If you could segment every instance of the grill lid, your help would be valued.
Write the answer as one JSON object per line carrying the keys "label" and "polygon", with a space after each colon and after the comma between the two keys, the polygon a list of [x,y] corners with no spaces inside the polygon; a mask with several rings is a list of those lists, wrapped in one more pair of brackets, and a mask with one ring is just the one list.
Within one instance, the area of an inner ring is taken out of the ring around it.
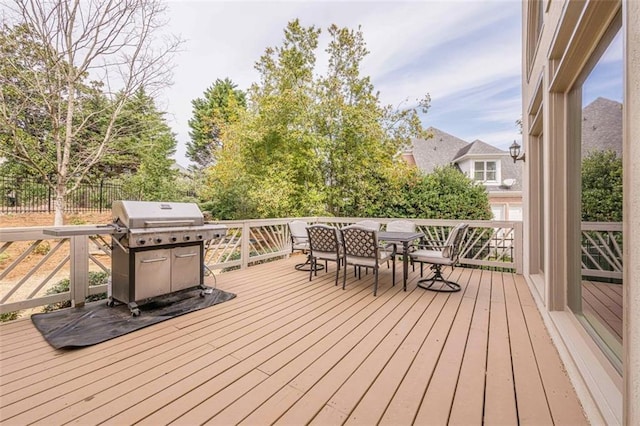
{"label": "grill lid", "polygon": [[200,226],[204,225],[204,218],[197,204],[193,203],[163,202],[131,201],[119,200],[113,202],[112,211],[114,223],[124,226],[130,229],[145,228],[177,227],[186,226]]}

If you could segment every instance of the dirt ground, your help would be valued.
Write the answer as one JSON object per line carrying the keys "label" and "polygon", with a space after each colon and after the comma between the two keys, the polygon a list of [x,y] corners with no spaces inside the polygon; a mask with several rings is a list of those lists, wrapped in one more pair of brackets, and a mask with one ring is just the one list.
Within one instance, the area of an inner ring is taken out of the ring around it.
{"label": "dirt ground", "polygon": [[[49,226],[54,224],[54,215],[47,213],[18,213],[14,214],[0,214],[0,228],[38,226]],[[64,220],[64,224],[102,224],[111,222],[111,212],[105,212],[103,213],[82,213],[65,215]]]}

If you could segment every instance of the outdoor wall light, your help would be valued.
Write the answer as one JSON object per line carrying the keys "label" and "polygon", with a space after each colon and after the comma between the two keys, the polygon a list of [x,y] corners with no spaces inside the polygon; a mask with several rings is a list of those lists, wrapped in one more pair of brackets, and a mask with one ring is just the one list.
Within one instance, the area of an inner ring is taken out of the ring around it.
{"label": "outdoor wall light", "polygon": [[523,153],[520,157],[520,150],[521,146],[514,140],[513,144],[509,147],[510,156],[513,158],[514,163],[519,160],[525,161],[525,153]]}

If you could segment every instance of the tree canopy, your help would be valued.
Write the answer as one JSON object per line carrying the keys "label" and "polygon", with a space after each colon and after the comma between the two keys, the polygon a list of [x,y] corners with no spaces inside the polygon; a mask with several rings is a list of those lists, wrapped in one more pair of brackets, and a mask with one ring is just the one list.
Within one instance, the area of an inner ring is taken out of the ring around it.
{"label": "tree canopy", "polygon": [[623,170],[622,159],[618,157],[614,151],[610,150],[605,151],[599,150],[593,152],[582,160],[582,220],[597,222],[622,222],[623,200]]}
{"label": "tree canopy", "polygon": [[238,120],[238,111],[246,108],[246,96],[244,92],[238,89],[236,84],[226,77],[224,80],[217,79],[212,86],[205,90],[203,97],[192,100],[192,110],[193,116],[188,123],[190,130],[189,134],[190,140],[187,144],[187,157],[201,168],[209,166],[214,163],[217,153],[223,146],[222,134],[224,127]]}
{"label": "tree canopy", "polygon": [[395,176],[407,174],[408,167],[398,155],[402,147],[423,132],[416,108],[428,108],[428,96],[405,109],[382,105],[369,77],[361,75],[361,63],[368,53],[362,32],[332,25],[329,29],[328,61],[325,74],[319,75],[316,64],[320,30],[313,26],[304,28],[297,19],[287,24],[281,46],[267,48],[255,66],[261,78],[247,91],[247,109],[238,112],[238,120],[225,127],[222,137],[224,144],[216,153],[216,164],[208,170],[208,183],[214,216],[222,218],[279,217],[325,214],[347,216],[370,211],[371,200],[378,198],[381,190]]}
{"label": "tree canopy", "polygon": [[181,43],[179,39],[168,37],[161,39],[156,36],[163,25],[164,7],[159,0],[135,0],[124,2],[103,2],[99,0],[69,1],[17,0],[5,8],[0,35],[0,155],[22,165],[40,176],[55,192],[55,224],[62,224],[65,194],[75,190],[108,153],[120,152],[115,141],[126,134],[121,115],[128,100],[142,89],[151,96],[170,83],[170,59]]}

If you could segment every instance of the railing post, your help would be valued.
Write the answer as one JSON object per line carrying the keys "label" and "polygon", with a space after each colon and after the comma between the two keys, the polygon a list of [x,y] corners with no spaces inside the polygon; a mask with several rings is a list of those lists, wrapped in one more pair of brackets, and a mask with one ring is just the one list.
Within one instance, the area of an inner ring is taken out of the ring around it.
{"label": "railing post", "polygon": [[524,244],[523,237],[523,222],[514,222],[514,263],[516,274],[523,274],[523,248]]}
{"label": "railing post", "polygon": [[241,269],[246,269],[248,266],[250,254],[250,237],[251,229],[249,223],[245,221],[243,223],[242,234],[241,257]]}
{"label": "railing post", "polygon": [[72,307],[79,307],[84,306],[88,291],[88,264],[89,260],[88,245],[88,237],[83,235],[81,236],[74,236],[70,238],[71,247],[70,250],[70,281],[69,288],[71,300]]}

